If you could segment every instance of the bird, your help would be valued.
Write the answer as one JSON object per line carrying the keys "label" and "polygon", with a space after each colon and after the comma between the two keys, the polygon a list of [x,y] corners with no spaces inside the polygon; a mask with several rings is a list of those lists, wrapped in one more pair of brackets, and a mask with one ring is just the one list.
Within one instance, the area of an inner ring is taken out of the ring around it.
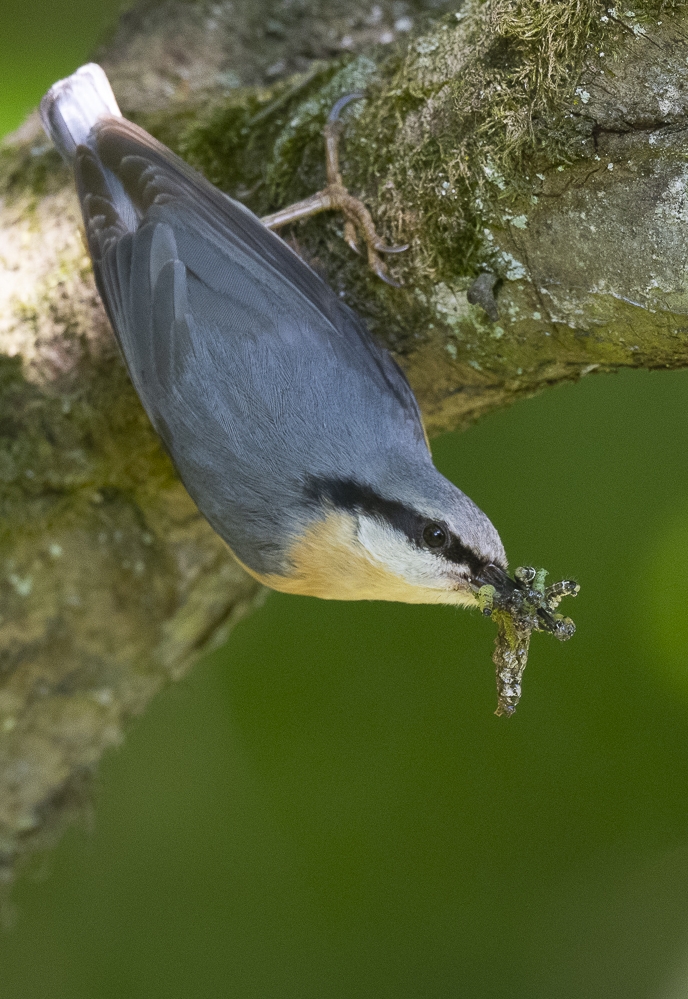
{"label": "bird", "polygon": [[434,466],[419,406],[405,374],[390,353],[371,334],[366,325],[285,242],[242,204],[226,195],[146,131],[122,116],[104,70],[92,62],[52,86],[39,107],[44,129],[74,173],[96,285],[137,394],[187,490],[204,517],[248,573],[272,590],[338,600],[378,600],[477,607],[480,587],[493,586],[498,597],[520,588],[509,576],[503,541],[485,513]]}

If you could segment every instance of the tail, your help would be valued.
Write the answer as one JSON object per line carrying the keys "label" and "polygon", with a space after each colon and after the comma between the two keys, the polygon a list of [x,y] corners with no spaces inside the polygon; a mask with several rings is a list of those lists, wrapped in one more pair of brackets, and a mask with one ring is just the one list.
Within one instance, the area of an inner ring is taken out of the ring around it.
{"label": "tail", "polygon": [[69,77],[54,84],[41,101],[40,114],[44,129],[68,165],[74,162],[77,145],[87,145],[92,127],[104,117],[113,116],[122,117],[105,72],[98,64],[90,63],[82,67]]}

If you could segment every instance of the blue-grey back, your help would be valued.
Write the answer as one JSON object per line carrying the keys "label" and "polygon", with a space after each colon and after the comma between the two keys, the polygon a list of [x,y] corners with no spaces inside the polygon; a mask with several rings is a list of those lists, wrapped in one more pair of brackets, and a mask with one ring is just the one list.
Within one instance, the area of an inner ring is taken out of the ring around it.
{"label": "blue-grey back", "polygon": [[[311,479],[345,478],[382,483],[411,468],[425,469],[429,462],[419,411],[406,379],[389,354],[372,339],[365,326],[289,248],[242,206],[230,200],[141,130],[122,119],[109,118],[96,127],[91,141],[77,150],[76,175],[98,284],[138,393],[188,489],[207,518],[243,561],[259,572],[279,572],[285,552],[274,542],[298,531]],[[134,211],[121,211],[122,187]]]}

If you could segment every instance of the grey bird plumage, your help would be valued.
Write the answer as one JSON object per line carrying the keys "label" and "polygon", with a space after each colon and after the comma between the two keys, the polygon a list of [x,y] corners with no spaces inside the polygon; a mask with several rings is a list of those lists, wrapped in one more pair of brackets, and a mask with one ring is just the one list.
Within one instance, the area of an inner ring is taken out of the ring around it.
{"label": "grey bird plumage", "polygon": [[[472,501],[434,469],[417,404],[407,379],[389,353],[371,337],[364,323],[274,234],[243,206],[229,198],[144,131],[121,117],[103,70],[90,64],[49,90],[40,107],[44,127],[74,171],[96,282],[139,397],[199,509],[248,570],[275,588],[331,596],[471,603],[484,567],[506,568],[504,550],[494,526]],[[351,586],[313,582],[328,573],[328,558],[333,562],[333,575],[353,574]],[[422,536],[429,523],[444,532],[444,543],[433,550]],[[303,549],[303,538],[314,535],[325,550]]]}

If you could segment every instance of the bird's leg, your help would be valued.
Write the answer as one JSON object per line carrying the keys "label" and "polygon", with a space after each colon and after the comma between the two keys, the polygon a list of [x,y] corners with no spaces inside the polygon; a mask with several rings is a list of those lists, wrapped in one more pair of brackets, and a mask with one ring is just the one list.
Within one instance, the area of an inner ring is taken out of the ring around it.
{"label": "bird's leg", "polygon": [[356,228],[360,229],[366,243],[369,266],[381,279],[394,286],[400,286],[388,276],[386,265],[378,254],[403,252],[409,245],[391,247],[384,244],[376,232],[371,215],[362,202],[350,194],[344,185],[338,166],[338,148],[342,125],[338,115],[343,107],[352,100],[360,98],[363,94],[355,93],[340,99],[333,108],[324,131],[326,151],[327,186],[321,191],[274,214],[264,217],[260,220],[270,229],[276,229],[286,224],[325,210],[340,210],[345,216],[344,239],[354,251],[359,252],[356,237]]}

